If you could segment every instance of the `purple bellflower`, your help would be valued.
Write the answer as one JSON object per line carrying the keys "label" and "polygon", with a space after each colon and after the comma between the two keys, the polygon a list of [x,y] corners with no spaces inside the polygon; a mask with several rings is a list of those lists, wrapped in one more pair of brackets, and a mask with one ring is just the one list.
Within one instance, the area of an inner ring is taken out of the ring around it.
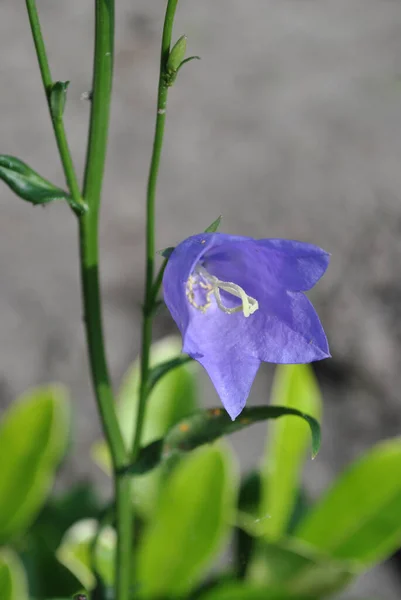
{"label": "purple bellflower", "polygon": [[255,239],[218,233],[204,233],[187,238],[175,248],[168,261],[163,280],[165,302],[182,335],[183,351],[202,364],[208,373],[225,408],[233,421],[242,410],[261,362],[284,363],[306,363],[330,357],[327,339],[315,310],[303,291],[311,289],[325,272],[329,262],[329,254],[318,247],[303,242],[280,239]]}

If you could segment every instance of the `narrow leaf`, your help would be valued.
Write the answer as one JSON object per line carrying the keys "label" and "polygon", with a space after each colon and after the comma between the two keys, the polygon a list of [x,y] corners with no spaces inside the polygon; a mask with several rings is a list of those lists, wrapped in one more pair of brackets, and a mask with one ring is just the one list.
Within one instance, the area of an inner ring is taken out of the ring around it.
{"label": "narrow leaf", "polygon": [[162,378],[164,376],[171,371],[193,360],[192,358],[186,355],[180,355],[177,357],[159,364],[152,368],[149,375],[149,391],[151,391],[154,387]]}
{"label": "narrow leaf", "polygon": [[0,179],[4,181],[19,197],[35,205],[44,205],[56,200],[66,200],[74,210],[80,213],[85,211],[86,207],[82,205],[76,204],[69,194],[51,183],[40,175],[25,163],[15,157],[7,155],[0,155]]}
{"label": "narrow leaf", "polygon": [[[260,509],[261,526],[266,536],[271,540],[277,540],[286,533],[298,496],[301,470],[304,463],[309,442],[309,433],[307,425],[299,419],[291,417],[278,421],[269,423],[266,448],[261,470],[262,494]],[[280,365],[276,369],[271,398],[272,405],[285,406],[308,414],[316,419],[320,419],[322,402],[320,392],[312,368],[308,365]]]}
{"label": "narrow leaf", "polygon": [[181,461],[163,487],[155,516],[150,525],[145,529],[137,554],[137,563],[138,585],[143,599],[174,597],[186,597],[188,592],[197,584],[205,569],[219,550],[229,531],[229,521],[233,514],[235,503],[235,491],[231,455],[227,450],[214,446],[200,449]]}
{"label": "narrow leaf", "polygon": [[359,561],[365,568],[390,556],[401,545],[401,479],[398,475],[401,471],[401,437],[377,445],[346,469],[329,490],[299,525],[294,533],[298,538],[336,558]]}
{"label": "narrow leaf", "polygon": [[[317,420],[298,410],[286,407],[273,406],[263,407],[258,406],[244,409],[240,417],[234,422],[224,410],[219,408],[211,409],[196,413],[181,421],[169,430],[163,441],[163,445],[155,444],[151,449],[145,446],[141,450],[138,461],[142,468],[145,463],[150,465],[149,454],[154,453],[153,462],[157,465],[157,457],[164,459],[177,452],[184,452],[192,450],[201,445],[212,442],[224,435],[231,434],[257,422],[269,419],[275,419],[285,416],[292,415],[304,419],[309,425],[312,436],[312,447],[313,455],[317,454],[320,444],[320,427]],[[127,472],[138,472],[138,464],[137,463],[127,468]]]}
{"label": "narrow leaf", "polygon": [[[213,233],[217,231],[220,226],[221,220],[222,220],[222,216],[220,215],[214,222],[205,229],[205,233]],[[199,58],[197,57],[190,57],[193,58]]]}

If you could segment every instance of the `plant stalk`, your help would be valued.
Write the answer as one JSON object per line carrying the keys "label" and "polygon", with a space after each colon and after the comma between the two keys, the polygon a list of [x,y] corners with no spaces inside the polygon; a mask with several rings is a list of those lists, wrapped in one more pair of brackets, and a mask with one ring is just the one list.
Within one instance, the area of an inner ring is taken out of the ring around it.
{"label": "plant stalk", "polygon": [[154,287],[155,237],[155,204],[157,184],[164,134],[168,91],[166,75],[166,67],[170,52],[173,24],[178,0],[168,0],[165,16],[162,38],[158,89],[156,123],[147,189],[146,234],[146,271],[145,290],[143,310],[141,363],[141,379],[138,406],[132,452],[132,461],[134,461],[140,448],[148,393],[149,363],[155,298],[153,293]]}
{"label": "plant stalk", "polygon": [[115,494],[117,541],[115,576],[117,600],[129,600],[130,594],[132,563],[132,515],[130,491],[130,480],[120,472],[127,459],[127,453],[116,413],[114,397],[108,372],[103,332],[99,272],[98,228],[102,186],[106,157],[112,86],[114,47],[114,0],[95,0],[95,41],[91,112],[83,196],[88,206],[88,212],[80,218],[81,273],[86,333],[93,385],[105,437],[111,453]]}

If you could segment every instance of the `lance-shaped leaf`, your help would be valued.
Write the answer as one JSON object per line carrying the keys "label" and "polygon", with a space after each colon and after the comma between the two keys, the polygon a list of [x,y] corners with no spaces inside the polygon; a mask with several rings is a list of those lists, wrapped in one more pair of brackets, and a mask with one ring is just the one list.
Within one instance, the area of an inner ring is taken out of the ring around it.
{"label": "lance-shaped leaf", "polygon": [[336,558],[358,561],[363,569],[390,556],[401,545],[401,480],[399,476],[401,469],[401,438],[396,438],[376,445],[346,469],[322,498],[300,523],[295,532],[296,537]]}
{"label": "lance-shaped leaf", "polygon": [[296,409],[277,406],[258,406],[244,409],[239,418],[233,422],[223,409],[218,408],[202,411],[182,420],[169,430],[164,439],[155,441],[149,446],[142,448],[137,461],[125,470],[133,474],[143,474],[158,464],[162,459],[166,459],[174,453],[190,451],[201,445],[212,442],[224,435],[231,434],[257,422],[269,419],[275,419],[285,416],[292,415],[304,419],[310,427],[312,438],[312,457],[317,454],[320,444],[320,425],[316,419]]}
{"label": "lance-shaped leaf", "polygon": [[73,209],[79,213],[84,212],[85,206],[76,203],[66,191],[54,185],[40,175],[25,163],[19,159],[15,157],[7,155],[0,155],[0,179],[4,181],[19,197],[35,205],[44,205],[56,200],[65,200]]}

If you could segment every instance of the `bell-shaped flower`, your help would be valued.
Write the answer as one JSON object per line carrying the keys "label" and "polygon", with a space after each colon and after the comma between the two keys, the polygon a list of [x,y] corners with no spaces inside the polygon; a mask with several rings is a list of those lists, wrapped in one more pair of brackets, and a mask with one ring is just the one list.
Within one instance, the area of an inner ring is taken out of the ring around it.
{"label": "bell-shaped flower", "polygon": [[173,250],[166,267],[163,280],[165,302],[182,335],[184,352],[201,363],[208,373],[225,408],[233,420],[242,411],[261,362],[284,363],[306,363],[330,357],[327,339],[315,310],[303,292],[313,287],[327,269],[330,255],[318,247],[303,242],[280,239],[265,239],[261,240],[218,233],[204,233],[187,238]]}

